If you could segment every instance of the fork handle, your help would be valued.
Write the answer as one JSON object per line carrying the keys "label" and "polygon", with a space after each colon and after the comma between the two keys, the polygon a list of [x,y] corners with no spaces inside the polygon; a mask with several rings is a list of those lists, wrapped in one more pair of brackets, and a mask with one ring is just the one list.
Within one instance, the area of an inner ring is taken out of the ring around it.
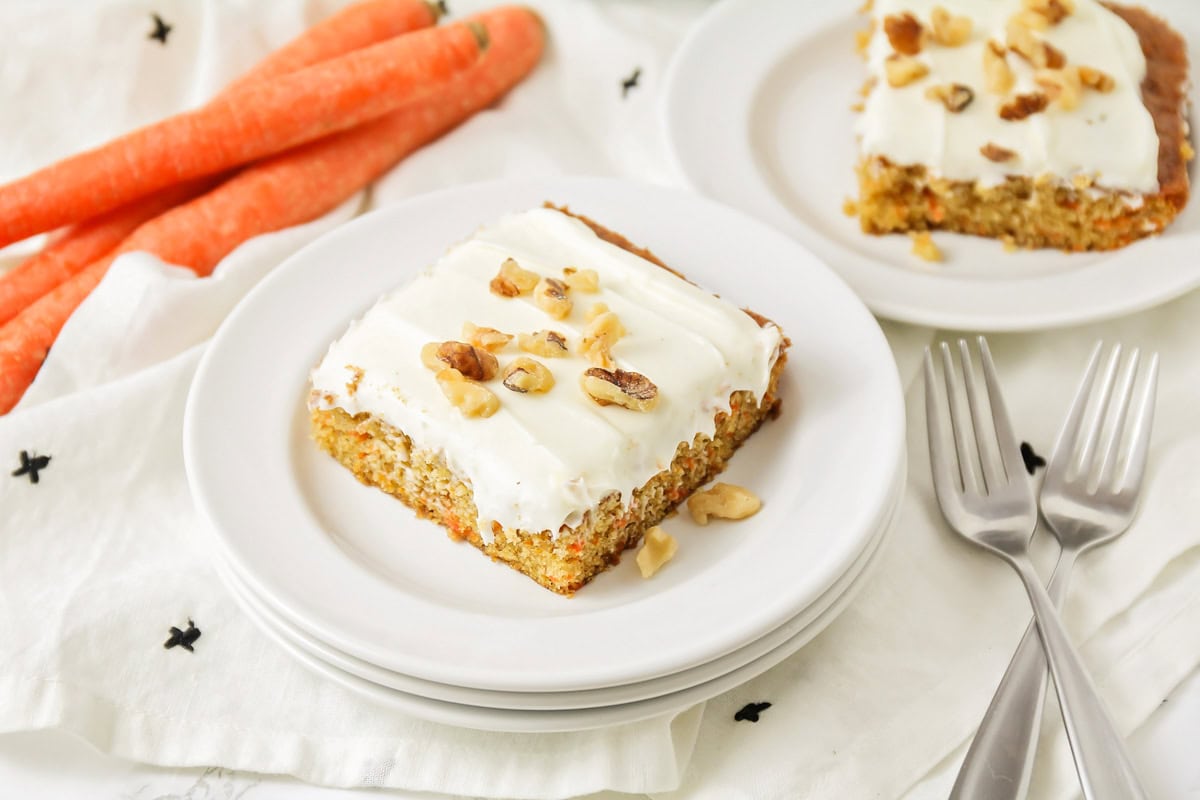
{"label": "fork handle", "polygon": [[1031,601],[1038,631],[1055,685],[1069,741],[1084,794],[1088,800],[1143,800],[1146,796],[1138,781],[1121,736],[1117,733],[1107,712],[1061,621],[1053,602],[1042,585],[1029,559],[1020,555],[1009,560],[1021,577]]}
{"label": "fork handle", "polygon": [[[1019,800],[1027,794],[1041,724],[1048,674],[1046,660],[1035,622],[1031,620],[994,695],[963,762],[950,795],[950,800]],[[1056,608],[1061,610],[1077,554],[1075,549],[1063,549],[1046,588]]]}

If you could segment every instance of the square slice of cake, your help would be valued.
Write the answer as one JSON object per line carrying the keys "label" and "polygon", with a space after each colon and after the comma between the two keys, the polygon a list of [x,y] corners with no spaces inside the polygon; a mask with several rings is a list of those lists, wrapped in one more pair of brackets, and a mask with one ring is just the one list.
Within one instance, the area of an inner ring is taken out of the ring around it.
{"label": "square slice of cake", "polygon": [[504,562],[557,593],[571,594],[608,567],[687,496],[722,470],[734,451],[774,410],[788,342],[776,324],[717,298],[611,231],[563,209],[544,207],[506,216],[454,247],[418,278],[383,298],[332,345],[311,376],[312,434],[319,445],[366,483],[386,491],[498,561]]}
{"label": "square slice of cake", "polygon": [[854,205],[863,231],[876,234],[939,229],[999,238],[1023,247],[1049,247],[1072,251],[1113,249],[1162,231],[1188,202],[1187,161],[1194,155],[1188,141],[1187,58],[1184,40],[1160,19],[1142,9],[1084,0],[874,0],[870,7],[871,29],[860,42],[869,70],[859,122],[858,202]]}

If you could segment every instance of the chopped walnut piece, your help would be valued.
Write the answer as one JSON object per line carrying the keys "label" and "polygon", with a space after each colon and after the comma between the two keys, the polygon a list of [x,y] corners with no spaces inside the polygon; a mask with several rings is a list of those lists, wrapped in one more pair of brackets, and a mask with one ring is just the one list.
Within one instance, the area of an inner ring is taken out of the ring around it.
{"label": "chopped walnut piece", "polygon": [[1044,31],[1050,27],[1050,22],[1045,16],[1029,10],[1023,9],[1013,14],[1009,19],[1009,24],[1014,24],[1019,25],[1033,31]]}
{"label": "chopped walnut piece", "polygon": [[605,311],[591,320],[579,344],[579,352],[589,360],[593,365],[611,369],[613,365],[610,351],[612,346],[625,334],[625,330],[616,314],[610,311]]}
{"label": "chopped walnut piece", "polygon": [[930,68],[925,64],[911,57],[892,54],[885,61],[885,72],[889,85],[895,88],[906,86],[928,74]]}
{"label": "chopped walnut piece", "polygon": [[942,84],[928,88],[924,94],[927,98],[941,102],[946,109],[953,113],[961,113],[974,99],[974,93],[969,86],[961,84]]}
{"label": "chopped walnut piece", "polygon": [[745,519],[760,510],[762,504],[759,498],[747,489],[736,485],[721,482],[717,482],[708,489],[694,493],[687,501],[688,509],[697,525],[707,525],[710,517],[734,520]]}
{"label": "chopped walnut piece", "polygon": [[550,390],[554,385],[554,377],[548,368],[535,360],[525,357],[517,357],[504,369],[502,383],[506,388],[519,393],[544,393]]}
{"label": "chopped walnut piece", "polygon": [[462,333],[463,339],[472,345],[493,353],[501,350],[515,337],[492,328],[477,326],[470,322],[464,322]]}
{"label": "chopped walnut piece", "polygon": [[439,386],[446,398],[466,417],[490,417],[500,408],[499,398],[484,386],[470,381],[456,369],[446,368],[439,372],[436,377]]}
{"label": "chopped walnut piece", "polygon": [[571,290],[582,292],[597,292],[599,288],[598,275],[595,270],[587,269],[580,270],[573,267],[567,267],[563,269],[564,281]]}
{"label": "chopped walnut piece", "polygon": [[1075,9],[1073,0],[1023,0],[1022,5],[1025,10],[1032,12],[1044,18],[1051,25],[1057,24],[1072,13]]}
{"label": "chopped walnut piece", "polygon": [[1057,103],[1063,110],[1072,110],[1078,107],[1081,98],[1082,86],[1078,70],[1062,69],[1043,69],[1035,72],[1035,82],[1044,90],[1051,101]]}
{"label": "chopped walnut piece", "polygon": [[866,58],[869,46],[874,34],[874,25],[870,28],[864,29],[860,29],[855,32],[855,49],[856,53],[865,59]]}
{"label": "chopped walnut piece", "polygon": [[1115,88],[1115,80],[1107,74],[1097,69],[1086,66],[1079,66],[1077,70],[1079,80],[1083,86],[1105,93],[1110,92]]}
{"label": "chopped walnut piece", "polygon": [[539,281],[534,290],[534,299],[537,305],[553,318],[561,320],[570,314],[573,304],[568,295],[568,287],[564,282],[554,278],[545,277]]}
{"label": "chopped walnut piece", "polygon": [[1015,77],[1007,60],[1007,49],[1002,45],[994,40],[989,40],[984,48],[983,53],[985,84],[988,91],[995,94],[1004,95],[1011,91],[1015,83]]}
{"label": "chopped walnut piece", "polygon": [[600,405],[618,405],[631,410],[640,411],[649,411],[655,407],[659,399],[657,386],[645,376],[639,373],[617,369],[612,370],[593,367],[585,371],[581,377],[581,386],[587,395]]}
{"label": "chopped walnut piece", "polygon": [[538,281],[538,274],[524,269],[512,258],[508,258],[501,265],[499,272],[492,280],[489,285],[491,292],[500,296],[511,298],[526,294],[533,290]]}
{"label": "chopped walnut piece", "polygon": [[986,158],[994,162],[1001,163],[1015,159],[1017,155],[1014,151],[989,142],[980,148],[981,154]]}
{"label": "chopped walnut piece", "polygon": [[423,365],[436,373],[447,367],[438,357],[438,351],[442,343],[440,342],[430,342],[423,346],[420,352],[420,358]]}
{"label": "chopped walnut piece", "polygon": [[927,231],[910,232],[910,237],[912,240],[912,253],[922,259],[928,262],[939,262],[943,260],[943,256],[940,250],[932,239],[931,234]]}
{"label": "chopped walnut piece", "polygon": [[676,539],[663,531],[659,526],[654,526],[645,531],[643,543],[636,556],[636,562],[643,578],[650,578],[677,553],[678,545]]}
{"label": "chopped walnut piece", "polygon": [[604,303],[598,302],[590,306],[585,313],[585,317],[586,321],[590,322],[602,314],[609,311],[609,307]]}
{"label": "chopped walnut piece", "polygon": [[1008,121],[1018,121],[1045,110],[1049,102],[1048,96],[1041,92],[1017,95],[999,109],[999,116]]}
{"label": "chopped walnut piece", "polygon": [[1009,20],[1006,30],[1008,47],[1038,69],[1060,69],[1066,64],[1065,55],[1052,45],[1035,36],[1031,27],[1015,17]]}
{"label": "chopped walnut piece", "polygon": [[520,349],[533,354],[549,358],[568,356],[568,348],[565,336],[558,332],[547,330],[542,330],[530,334],[518,333],[518,345]]}
{"label": "chopped walnut piece", "polygon": [[[436,358],[449,367],[456,370],[468,379],[479,381],[485,381],[493,379],[498,371],[498,362],[495,356],[483,349],[464,342],[448,341],[440,343],[436,351]],[[422,355],[424,360],[424,349]]]}
{"label": "chopped walnut piece", "polygon": [[933,40],[939,45],[954,47],[964,44],[970,38],[973,27],[972,19],[965,16],[956,16],[952,14],[942,6],[937,6],[932,9],[931,16],[931,31]]}
{"label": "chopped walnut piece", "polygon": [[916,17],[908,12],[897,15],[890,15],[885,18],[883,24],[884,30],[894,50],[904,55],[912,56],[920,52],[923,46],[925,37],[925,30]]}

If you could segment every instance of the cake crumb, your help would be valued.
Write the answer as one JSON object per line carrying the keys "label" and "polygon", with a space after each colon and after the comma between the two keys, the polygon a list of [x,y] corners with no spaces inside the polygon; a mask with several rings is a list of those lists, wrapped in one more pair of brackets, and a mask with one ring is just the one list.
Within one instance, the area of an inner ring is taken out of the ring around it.
{"label": "cake crumb", "polygon": [[1010,235],[1006,235],[1000,238],[1005,252],[1010,253],[1017,252],[1019,248],[1014,237]]}
{"label": "cake crumb", "polygon": [[849,217],[856,217],[858,214],[858,208],[857,203],[853,198],[845,197],[842,207],[842,210],[845,215]]}
{"label": "cake crumb", "polygon": [[1195,157],[1196,153],[1189,141],[1185,140],[1180,144],[1180,153],[1185,161],[1192,161]]}
{"label": "cake crumb", "polygon": [[658,526],[653,526],[646,531],[643,543],[636,557],[636,562],[643,578],[651,578],[665,564],[673,558],[678,549],[678,544],[676,539],[665,532]]}
{"label": "cake crumb", "polygon": [[932,239],[931,234],[927,231],[910,232],[910,237],[913,243],[912,249],[912,253],[922,259],[928,262],[941,262],[943,259],[943,254]]}

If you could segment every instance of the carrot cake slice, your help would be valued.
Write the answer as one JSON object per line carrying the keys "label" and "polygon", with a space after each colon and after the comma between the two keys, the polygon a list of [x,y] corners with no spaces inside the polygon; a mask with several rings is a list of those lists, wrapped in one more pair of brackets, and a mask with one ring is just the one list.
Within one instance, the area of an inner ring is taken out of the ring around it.
{"label": "carrot cake slice", "polygon": [[1189,144],[1186,99],[1188,64],[1184,40],[1163,21],[1143,9],[1083,0],[874,0],[870,7],[871,29],[860,41],[869,74],[859,124],[859,197],[855,207],[863,231],[876,234],[939,229],[999,238],[1024,247],[1050,247],[1073,251],[1114,249],[1162,231],[1188,202],[1187,162],[1194,154]]}
{"label": "carrot cake slice", "polygon": [[703,291],[611,230],[562,209],[545,207],[505,216],[453,248],[415,280],[383,298],[333,344],[311,375],[310,407],[314,441],[366,483],[386,491],[498,561],[506,563],[555,592],[569,595],[612,564],[687,496],[722,470],[734,451],[774,409],[788,342],[776,324]]}

